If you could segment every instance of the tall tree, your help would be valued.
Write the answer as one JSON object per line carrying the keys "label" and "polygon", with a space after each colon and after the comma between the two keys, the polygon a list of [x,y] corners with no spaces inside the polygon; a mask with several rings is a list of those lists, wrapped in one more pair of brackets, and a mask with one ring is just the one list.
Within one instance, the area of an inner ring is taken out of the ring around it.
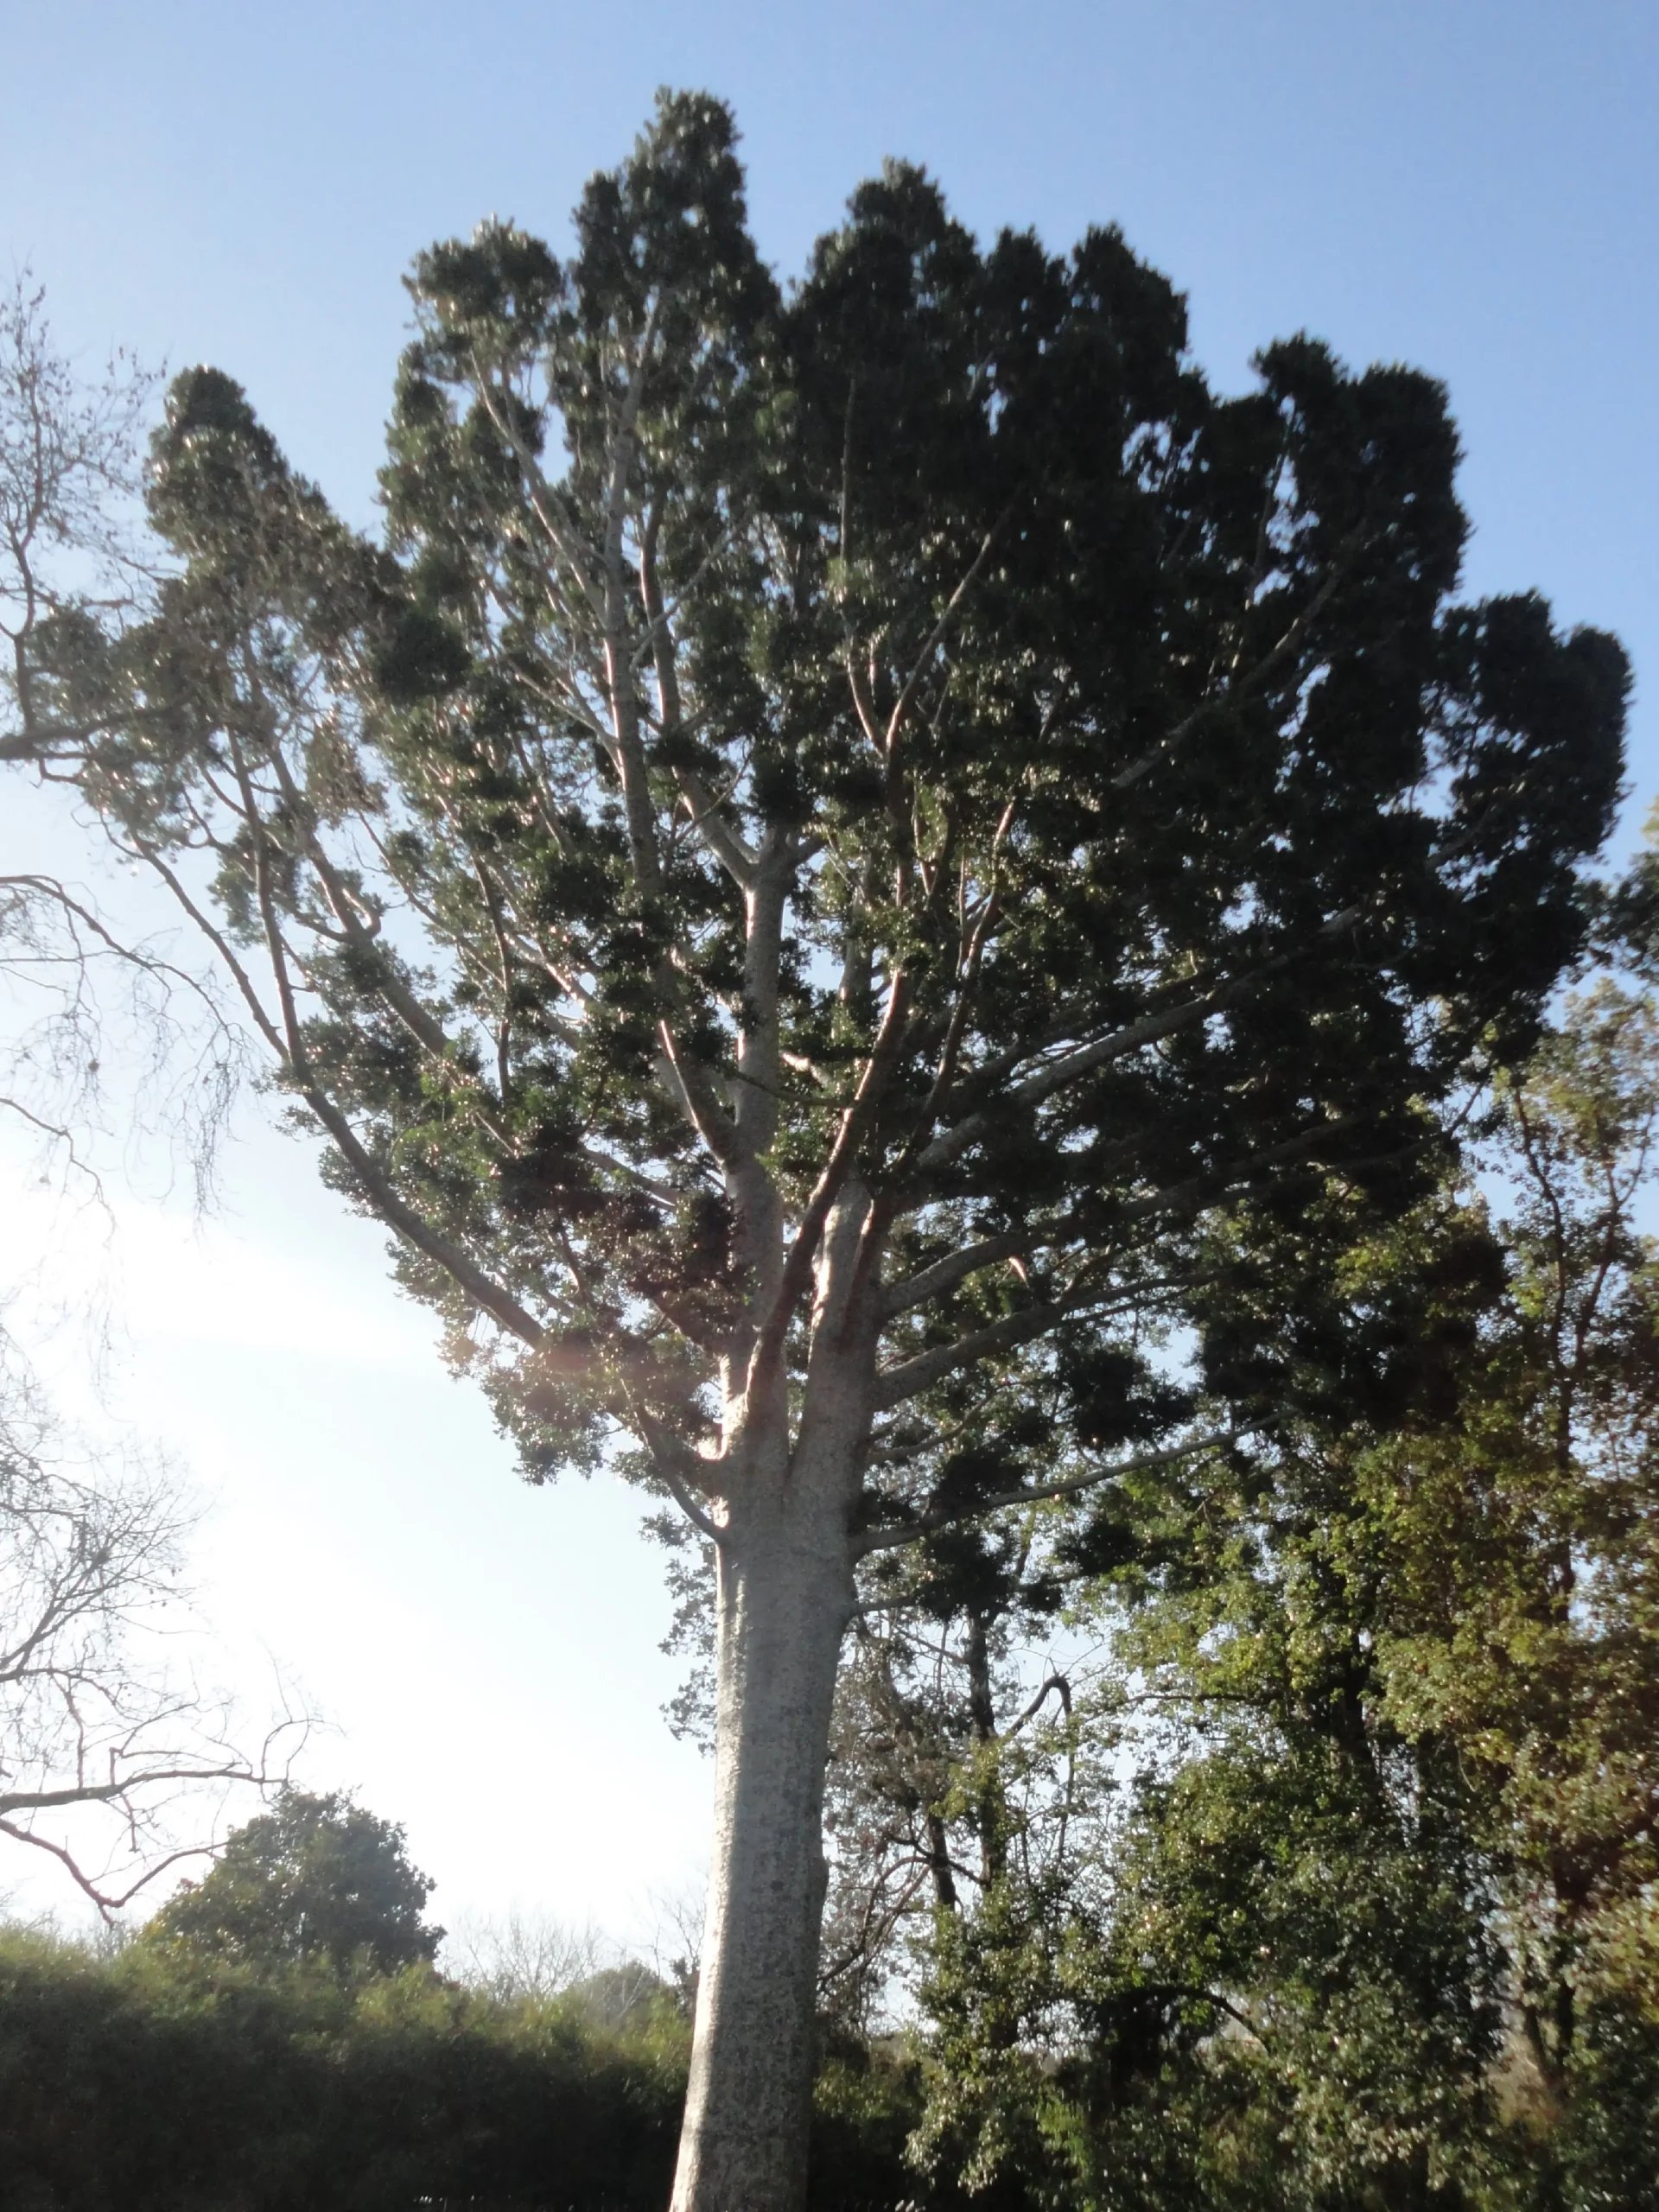
{"label": "tall tree", "polygon": [[1109,231],[1058,257],[1024,234],[979,249],[920,172],[894,166],[862,188],[787,298],[754,253],[728,113],[707,98],[667,96],[630,159],[583,194],[571,262],[499,223],[421,257],[385,477],[388,550],[357,541],[291,470],[227,377],[198,370],[175,384],[153,456],[150,512],[180,563],[148,628],[100,646],[85,622],[40,636],[31,669],[31,741],[67,752],[120,842],[170,886],[221,957],[301,1117],[327,1137],[340,1187],[395,1233],[400,1279],[445,1314],[452,1357],[481,1373],[536,1471],[587,1462],[620,1439],[632,1471],[670,1494],[717,1556],[717,1750],[711,1893],[677,2205],[709,2212],[799,2201],[812,2051],[824,1756],[839,1653],[862,1560],[1014,1500],[1199,1448],[1184,1408],[1158,1397],[1138,1344],[1203,1264],[1198,1225],[1245,1195],[1294,1211],[1310,1176],[1339,1172],[1385,1212],[1414,1191],[1432,1102],[1481,1053],[1519,1045],[1580,933],[1578,866],[1602,839],[1618,779],[1626,664],[1605,635],[1557,636],[1536,598],[1458,606],[1457,443],[1440,386],[1401,368],[1352,374],[1305,338],[1267,351],[1249,397],[1217,398],[1187,356],[1181,299]]}

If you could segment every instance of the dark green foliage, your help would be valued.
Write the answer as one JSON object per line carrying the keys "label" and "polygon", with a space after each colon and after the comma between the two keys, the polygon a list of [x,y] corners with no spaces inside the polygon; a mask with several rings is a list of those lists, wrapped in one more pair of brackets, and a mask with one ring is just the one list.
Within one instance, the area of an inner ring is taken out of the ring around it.
{"label": "dark green foliage", "polygon": [[[549,2000],[496,2001],[448,1985],[424,1965],[343,1982],[313,1961],[267,1969],[147,1937],[110,1959],[16,1931],[0,1932],[0,2212],[408,2212],[435,2200],[486,2212],[659,2212],[668,2196],[684,2089],[689,2031],[671,1999],[628,2007],[620,2025],[606,2024],[589,1990]],[[815,2120],[811,2212],[871,2212],[906,2202],[955,2208],[955,2191],[928,2192],[905,2163],[905,2143],[922,2109],[916,2062],[852,2046],[825,2066]]]}
{"label": "dark green foliage", "polygon": [[1569,2206],[1642,2212],[1655,2194],[1655,2145],[1659,2143],[1659,2006],[1652,1998],[1656,1984],[1649,1967],[1646,2003],[1615,2000],[1592,2005],[1584,2018],[1560,2107],[1555,2141],[1550,2145],[1560,2171],[1560,2199]]}
{"label": "dark green foliage", "polygon": [[[664,1982],[636,1961],[605,1968],[554,1998],[495,1997],[447,1981],[430,1963],[441,1934],[421,1917],[431,1885],[407,1863],[400,1829],[342,1798],[292,1791],[233,1834],[211,1874],[179,1891],[127,1946],[100,1958],[66,1943],[0,1929],[0,2212],[407,2212],[435,2198],[504,2212],[656,2212],[669,2194],[690,2039],[683,2005]],[[923,2106],[918,2063],[849,2044],[839,2047],[820,2090],[812,2212],[859,2212],[915,2193],[904,2149]]]}
{"label": "dark green foliage", "polygon": [[233,1833],[208,1874],[181,1889],[149,1924],[146,1941],[175,1941],[193,1952],[264,1969],[303,1964],[324,1965],[340,1975],[362,1970],[383,1974],[433,1960],[444,1931],[422,1918],[433,1885],[405,1857],[402,1830],[336,1795],[320,1797],[290,1788],[271,1808]]}
{"label": "dark green foliage", "polygon": [[[717,1363],[752,1323],[759,1201],[738,1198],[750,1054],[778,1055],[760,1148],[783,1224],[813,1237],[810,1194],[861,1081],[855,1148],[836,1166],[870,1190],[893,1279],[976,1239],[1022,1241],[1021,1274],[990,1264],[882,1328],[890,1366],[994,1326],[1014,1340],[925,1394],[923,1433],[1040,1398],[1052,1427],[1024,1463],[1178,1431],[1188,1403],[1147,1378],[1135,1315],[1179,1307],[1196,1216],[1241,1203],[1288,1218],[1336,1165],[1382,1217],[1421,1192],[1432,1134],[1420,1110],[1480,1058],[1522,1045],[1586,919],[1579,865],[1600,842],[1617,789],[1627,667],[1612,639],[1556,632],[1535,597],[1460,605],[1457,440],[1440,385],[1398,366],[1351,372],[1306,336],[1267,348],[1246,397],[1212,393],[1188,354],[1182,298],[1109,230],[1054,255],[1027,233],[972,239],[923,172],[894,165],[862,187],[787,296],[754,253],[730,115],[706,97],[666,94],[630,160],[587,188],[570,259],[499,223],[421,256],[385,473],[390,552],[353,540],[285,462],[227,377],[204,368],[179,379],[155,448],[150,512],[182,563],[149,624],[41,659],[40,709],[101,696],[104,728],[79,772],[121,842],[163,869],[207,842],[222,921],[270,966],[240,973],[286,1084],[332,1141],[334,1179],[394,1230],[407,1283],[446,1310],[456,1356],[481,1360],[533,1471],[584,1459],[619,1428],[660,1452],[715,1435]],[[920,1510],[941,1478],[924,1446],[883,1452],[868,1511]],[[742,880],[764,853],[782,885],[777,954],[756,952]]]}
{"label": "dark green foliage", "polygon": [[1563,1027],[1494,1102],[1486,1165],[1508,1207],[1452,1182],[1382,1239],[1326,1238],[1319,1214],[1278,1239],[1254,1231],[1249,1268],[1216,1274],[1211,1357],[1262,1358],[1282,1408],[1273,1437],[1195,1462],[1179,1482],[1117,1486],[1057,1541],[1054,1556],[1114,1642],[1082,1724],[1106,1765],[1068,1861],[1032,1872],[1014,1822],[998,1879],[938,1927],[927,1998],[940,2033],[926,2142],[941,2171],[1033,2177],[1034,2201],[1082,2206],[1328,2212],[1599,2212],[1649,2202],[1659,2072],[1659,1612],[1652,1570],[1659,1525],[1656,1248],[1642,1229],[1659,1128],[1659,1033],[1652,1005],[1605,982],[1565,1007]]}
{"label": "dark green foliage", "polygon": [[424,2200],[469,2202],[490,2212],[659,2207],[667,2196],[683,2088],[683,2037],[619,2043],[556,2006],[504,2008],[446,1986],[423,1967],[343,1986],[331,1975],[296,1967],[279,1975],[141,1944],[107,1965],[12,1936],[0,1954],[0,2203],[11,2212],[407,2212]]}

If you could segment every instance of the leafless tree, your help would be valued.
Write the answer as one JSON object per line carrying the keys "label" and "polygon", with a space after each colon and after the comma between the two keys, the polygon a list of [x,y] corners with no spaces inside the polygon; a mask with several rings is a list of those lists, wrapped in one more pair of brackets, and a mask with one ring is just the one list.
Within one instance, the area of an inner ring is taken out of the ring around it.
{"label": "leafless tree", "polygon": [[[162,939],[112,925],[91,896],[40,868],[0,868],[0,1110],[38,1135],[43,1168],[94,1191],[99,1187],[89,1142],[118,1122],[124,1137],[165,1130],[172,1157],[189,1160],[201,1204],[242,1066],[243,1047],[202,978],[176,965]],[[55,346],[41,289],[25,269],[0,303],[0,683],[14,710],[0,739],[0,760],[19,763],[18,798],[29,768],[37,786],[52,785],[85,733],[39,715],[30,669],[54,632],[94,615],[106,625],[143,612],[156,577],[136,549],[142,435],[158,378],[120,352],[88,381]],[[111,1068],[122,1071],[118,1103],[109,1090]]]}
{"label": "leafless tree", "polygon": [[251,1751],[236,1741],[229,1701],[203,1688],[174,1657],[175,1626],[187,1612],[183,1548],[192,1516],[167,1471],[138,1460],[79,1457],[13,1356],[0,1363],[0,1835],[48,1854],[102,1913],[116,1912],[169,1866],[212,1847],[219,1805],[235,1786],[279,1783],[305,1732],[302,1719],[287,1714]]}
{"label": "leafless tree", "polygon": [[69,729],[41,728],[35,710],[30,651],[50,626],[95,613],[104,617],[136,611],[147,602],[150,576],[134,551],[128,515],[140,484],[140,441],[159,379],[124,352],[115,352],[97,379],[84,380],[54,344],[45,309],[45,294],[25,266],[0,302],[0,627],[19,716],[17,728],[0,737],[0,758],[35,760],[74,740]]}
{"label": "leafless tree", "polygon": [[544,1913],[515,1910],[489,1919],[462,1916],[447,1938],[442,1958],[444,1967],[457,1980],[499,2001],[543,2001],[561,1995],[611,1963],[613,1949],[591,1922],[576,1926]]}
{"label": "leafless tree", "polygon": [[[100,1911],[111,1914],[176,1860],[211,1847],[219,1802],[235,1785],[273,1782],[303,1731],[288,1714],[255,1750],[233,1741],[230,1708],[174,1662],[169,1627],[184,1612],[183,1546],[192,1516],[167,1471],[128,1455],[80,1452],[48,1405],[0,1319],[0,1835],[50,1855]],[[201,1205],[242,1066],[241,1044],[204,982],[172,961],[162,940],[116,927],[87,894],[41,868],[0,872],[0,1114],[34,1134],[35,1172],[102,1200],[101,1141],[162,1135],[169,1160],[187,1161]],[[143,607],[153,580],[135,556],[125,523],[139,485],[140,436],[156,379],[120,353],[91,382],[54,348],[40,288],[22,271],[0,304],[0,683],[16,711],[0,748],[21,797],[26,775],[48,786],[76,741],[72,729],[41,727],[31,691],[30,664],[54,626],[95,613],[106,623]]]}

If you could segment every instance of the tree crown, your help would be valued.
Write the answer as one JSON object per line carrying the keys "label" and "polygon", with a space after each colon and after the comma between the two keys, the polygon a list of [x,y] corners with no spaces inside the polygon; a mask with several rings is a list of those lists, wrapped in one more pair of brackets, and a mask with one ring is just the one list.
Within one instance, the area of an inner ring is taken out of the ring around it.
{"label": "tree crown", "polygon": [[317,1961],[340,1973],[362,1961],[382,1973],[433,1959],[443,1933],[423,1917],[434,1884],[408,1861],[403,1827],[380,1819],[337,1793],[320,1796],[289,1788],[266,1811],[232,1833],[215,1866],[200,1882],[186,1884],[149,1923],[149,1933],[211,1955],[233,1956],[265,1967]]}
{"label": "tree crown", "polygon": [[862,1347],[876,1417],[864,1521],[876,1542],[1018,1491],[1061,1452],[1167,1433],[1189,1408],[1159,1393],[1145,1351],[1200,1262],[1192,1224],[1242,1200],[1292,1207],[1332,1173],[1389,1209],[1410,1198],[1424,1153],[1423,1111],[1479,1058],[1520,1046],[1583,930],[1581,865],[1604,836],[1618,782],[1626,662],[1603,633],[1557,634],[1535,596],[1460,605],[1457,442],[1440,385],[1398,366],[1351,373],[1306,337],[1268,348],[1252,393],[1217,397],[1189,356],[1181,298],[1109,230],[1057,257],[1027,233],[978,246],[921,171],[890,164],[783,294],[750,241],[730,116],[707,98],[665,95],[630,161],[587,189],[569,264],[506,224],[421,257],[385,474],[389,550],[356,542],[287,465],[228,378],[198,370],[175,385],[151,464],[151,514],[181,563],[151,623],[97,664],[42,649],[37,690],[106,701],[87,788],[209,928],[300,1106],[331,1138],[339,1180],[397,1232],[404,1281],[447,1311],[456,1357],[486,1363],[533,1467],[584,1460],[620,1427],[691,1507],[741,1487],[742,1439],[762,1409],[810,1410],[816,1349]]}

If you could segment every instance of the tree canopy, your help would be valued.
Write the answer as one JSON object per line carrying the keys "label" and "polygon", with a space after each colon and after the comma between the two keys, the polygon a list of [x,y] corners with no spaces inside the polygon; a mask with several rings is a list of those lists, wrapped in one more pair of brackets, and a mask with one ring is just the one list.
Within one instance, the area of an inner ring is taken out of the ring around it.
{"label": "tree canopy", "polygon": [[207,1875],[181,1887],[149,1923],[154,1936],[266,1967],[316,1961],[340,1973],[364,1967],[384,1974],[435,1957],[443,1933],[422,1916],[434,1884],[407,1859],[403,1829],[335,1794],[319,1796],[289,1787],[270,1808],[233,1832]]}
{"label": "tree canopy", "polygon": [[[1310,340],[1268,349],[1254,393],[1217,398],[1190,360],[1180,298],[1109,231],[1058,257],[1018,234],[979,251],[921,173],[894,167],[865,188],[786,300],[748,243],[729,120],[709,101],[674,99],[624,168],[588,188],[570,266],[506,226],[424,255],[411,283],[422,328],[401,369],[386,480],[391,559],[337,525],[218,372],[190,372],[174,388],[152,466],[151,512],[182,562],[156,613],[88,671],[73,621],[41,656],[41,732],[118,718],[86,778],[124,841],[164,871],[209,855],[232,957],[290,1087],[336,1141],[340,1179],[401,1234],[404,1273],[467,1331],[486,1316],[513,1369],[501,1400],[542,1465],[579,1455],[608,1421],[644,1434],[662,1471],[718,1484],[679,1450],[712,1435],[702,1388],[796,1352],[794,1325],[837,1193],[855,1175],[886,1221],[881,1411],[997,1387],[987,1355],[1060,1333],[1066,1400],[1091,1443],[1123,1424],[1117,1370],[1092,1384],[1106,1315],[1134,1304],[1206,1201],[1317,1164],[1395,1184],[1421,1135],[1411,1116],[1491,1033],[1518,1043],[1576,939],[1575,868],[1608,825],[1627,672],[1618,648],[1597,632],[1557,639],[1541,601],[1452,601],[1465,533],[1444,392],[1414,372],[1349,372]],[[898,1445],[869,1516],[888,1523],[932,1491]],[[1008,1487],[1021,1446],[986,1447]],[[272,962],[260,987],[237,941]]]}

